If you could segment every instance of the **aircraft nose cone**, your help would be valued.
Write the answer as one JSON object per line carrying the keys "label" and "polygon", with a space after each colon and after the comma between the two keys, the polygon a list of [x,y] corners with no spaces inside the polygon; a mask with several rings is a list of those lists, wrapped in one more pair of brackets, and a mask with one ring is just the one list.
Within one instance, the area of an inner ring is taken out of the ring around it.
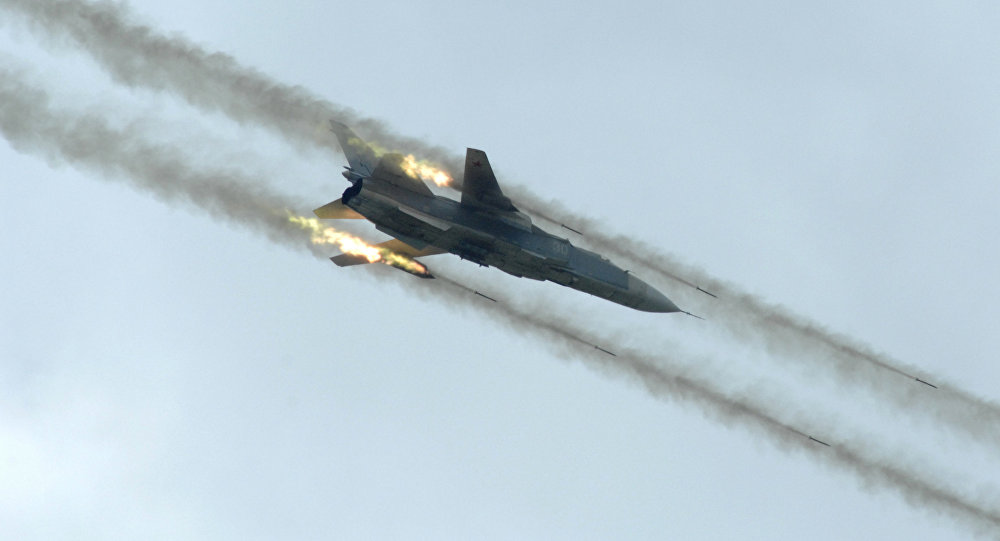
{"label": "aircraft nose cone", "polygon": [[635,308],[642,311],[660,313],[664,313],[679,312],[680,310],[670,299],[655,289],[651,288],[642,299],[641,304]]}
{"label": "aircraft nose cone", "polygon": [[638,309],[648,312],[659,312],[663,313],[672,312],[680,312],[681,310],[676,304],[665,295],[654,289],[648,293],[643,301],[642,306]]}
{"label": "aircraft nose cone", "polygon": [[647,312],[664,313],[679,312],[681,311],[669,298],[653,287],[630,274],[629,277],[629,291],[633,292],[635,300],[633,307],[638,310]]}

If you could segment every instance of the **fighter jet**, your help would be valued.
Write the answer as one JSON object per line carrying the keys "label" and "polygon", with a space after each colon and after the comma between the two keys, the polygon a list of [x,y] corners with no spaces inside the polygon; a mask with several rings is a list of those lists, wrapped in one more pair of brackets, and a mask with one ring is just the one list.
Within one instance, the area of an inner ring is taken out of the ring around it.
{"label": "fighter jet", "polygon": [[[596,253],[574,246],[566,239],[555,236],[534,225],[530,217],[518,210],[501,190],[484,151],[468,148],[466,155],[461,201],[435,195],[417,175],[406,170],[402,154],[388,153],[378,158],[372,148],[345,125],[331,120],[331,129],[336,135],[349,163],[342,174],[351,184],[338,199],[313,211],[320,219],[368,219],[379,230],[395,238],[377,246],[409,259],[438,254],[449,253],[484,266],[493,266],[513,276],[552,282],[594,295],[640,311],[665,313],[681,311],[673,302],[655,288]],[[367,263],[367,259],[349,253],[330,258],[338,267]],[[433,278],[432,274],[422,265],[392,265],[425,278]]]}

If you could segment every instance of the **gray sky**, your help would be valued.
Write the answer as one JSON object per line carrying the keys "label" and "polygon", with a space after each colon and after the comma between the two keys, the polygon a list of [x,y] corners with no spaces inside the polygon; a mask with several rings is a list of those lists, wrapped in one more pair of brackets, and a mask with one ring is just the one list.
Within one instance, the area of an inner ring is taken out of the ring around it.
{"label": "gray sky", "polygon": [[[688,404],[658,400],[628,381],[563,359],[542,343],[478,313],[414,295],[408,280],[374,280],[369,268],[340,269],[184,206],[171,205],[91,170],[50,163],[0,144],[2,237],[0,322],[0,525],[20,539],[419,538],[713,539],[954,538],[971,534],[964,526],[797,452],[787,453],[752,431],[720,424]],[[466,146],[483,148],[504,183],[521,185],[808,317],[978,396],[1000,398],[996,365],[1000,218],[1000,100],[998,8],[988,3],[760,3],[512,5],[294,2],[149,1],[130,3],[141,19],[366,115],[460,155]],[[693,319],[639,313],[550,284],[536,284],[438,256],[426,264],[494,282],[503,295],[541,296],[601,332],[626,332],[628,345],[661,346],[736,395],[768,396],[830,439],[855,442],[998,501],[997,451],[918,420],[807,365],[781,361]],[[46,48],[7,11],[0,11],[0,66],[26,68],[25,79],[50,93],[53,106],[97,113],[118,127],[140,120],[139,130],[189,151],[196,168],[239,166],[314,207],[340,196],[342,156],[300,147],[269,132],[199,111],[168,95],[119,88],[83,54]],[[666,294],[710,310],[671,282],[657,282]]]}

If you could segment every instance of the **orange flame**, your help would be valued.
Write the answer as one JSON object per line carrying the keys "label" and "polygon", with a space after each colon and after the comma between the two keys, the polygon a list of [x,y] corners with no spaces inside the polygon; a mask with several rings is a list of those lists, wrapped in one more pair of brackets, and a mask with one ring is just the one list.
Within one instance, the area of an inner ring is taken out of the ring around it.
{"label": "orange flame", "polygon": [[[452,184],[452,179],[450,175],[441,168],[433,164],[430,161],[416,158],[414,154],[406,154],[400,164],[404,172],[412,178],[417,178],[434,182],[437,186],[444,187],[450,187]],[[358,138],[352,138],[349,144],[357,144],[371,148],[375,155],[380,158],[386,154],[393,153],[403,154],[398,150],[393,150],[374,141],[365,141]]]}
{"label": "orange flame", "polygon": [[425,265],[411,258],[394,252],[388,248],[372,245],[357,237],[348,233],[336,230],[335,228],[323,226],[318,219],[294,215],[289,212],[289,221],[297,225],[303,229],[311,232],[311,243],[316,244],[326,244],[335,245],[344,253],[363,257],[370,263],[380,262],[414,274],[423,276],[430,275]]}
{"label": "orange flame", "polygon": [[433,181],[436,185],[442,187],[450,185],[452,181],[451,177],[442,170],[431,165],[430,163],[423,160],[417,160],[413,154],[404,156],[401,166],[406,173],[413,178],[416,178]]}

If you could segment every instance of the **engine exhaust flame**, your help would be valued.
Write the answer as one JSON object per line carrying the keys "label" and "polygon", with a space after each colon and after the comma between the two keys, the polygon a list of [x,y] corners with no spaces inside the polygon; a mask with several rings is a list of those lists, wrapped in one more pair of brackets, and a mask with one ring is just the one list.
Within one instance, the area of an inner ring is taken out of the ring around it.
{"label": "engine exhaust flame", "polygon": [[289,221],[307,231],[311,232],[311,243],[316,244],[336,245],[344,253],[362,257],[370,263],[382,263],[399,269],[423,278],[434,278],[426,266],[410,257],[394,252],[387,248],[370,244],[358,237],[331,227],[322,225],[318,219],[299,216],[289,212]]}

